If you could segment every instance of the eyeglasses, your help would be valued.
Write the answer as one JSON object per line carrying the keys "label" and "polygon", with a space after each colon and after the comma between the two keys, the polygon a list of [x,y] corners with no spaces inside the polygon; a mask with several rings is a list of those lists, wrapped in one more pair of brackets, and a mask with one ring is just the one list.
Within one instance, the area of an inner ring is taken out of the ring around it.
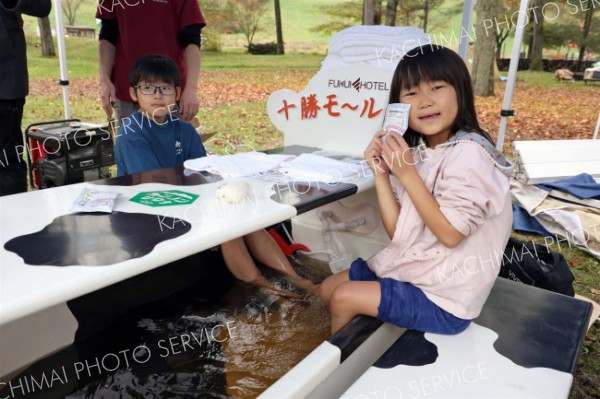
{"label": "eyeglasses", "polygon": [[144,95],[154,95],[158,91],[162,95],[168,96],[175,95],[176,91],[174,86],[168,85],[161,86],[145,85],[138,86],[133,86],[136,88]]}

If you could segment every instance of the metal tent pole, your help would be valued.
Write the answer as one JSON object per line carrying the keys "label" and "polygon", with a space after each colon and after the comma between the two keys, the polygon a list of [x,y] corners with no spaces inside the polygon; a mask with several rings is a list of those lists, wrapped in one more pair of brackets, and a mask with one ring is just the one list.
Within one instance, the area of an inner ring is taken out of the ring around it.
{"label": "metal tent pole", "polygon": [[529,20],[527,13],[529,0],[521,0],[519,14],[513,46],[508,76],[501,113],[501,118],[496,147],[498,150],[502,151],[509,116],[515,116],[515,111],[510,108],[512,102],[514,86],[518,69],[521,45],[525,28]]}
{"label": "metal tent pole", "polygon": [[472,17],[474,2],[473,0],[465,0],[463,4],[463,13],[462,17],[460,38],[459,49],[458,53],[465,63],[467,62],[468,50],[472,22]]}
{"label": "metal tent pole", "polygon": [[62,85],[64,110],[65,119],[71,119],[70,110],[68,86],[69,84],[66,57],[66,51],[64,39],[64,26],[62,16],[62,7],[61,0],[54,0],[54,10],[56,22],[56,34],[59,52],[60,72],[60,79],[57,84]]}

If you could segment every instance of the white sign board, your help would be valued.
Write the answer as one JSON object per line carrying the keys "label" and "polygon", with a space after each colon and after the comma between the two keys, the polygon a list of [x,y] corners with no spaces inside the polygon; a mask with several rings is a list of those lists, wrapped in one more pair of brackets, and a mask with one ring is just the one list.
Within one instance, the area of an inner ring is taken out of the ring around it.
{"label": "white sign board", "polygon": [[386,106],[389,100],[389,91],[393,74],[393,70],[374,67],[364,63],[358,63],[346,66],[321,70],[312,78],[305,89],[299,93],[287,89],[275,91],[267,100],[267,110],[272,123],[284,133],[285,145],[302,145],[355,155],[361,155],[374,133],[381,129]]}

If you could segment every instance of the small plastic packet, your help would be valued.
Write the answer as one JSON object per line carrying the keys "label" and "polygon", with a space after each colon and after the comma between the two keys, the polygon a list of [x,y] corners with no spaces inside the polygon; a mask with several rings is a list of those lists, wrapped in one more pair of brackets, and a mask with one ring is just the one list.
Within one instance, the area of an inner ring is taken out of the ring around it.
{"label": "small plastic packet", "polygon": [[382,129],[386,131],[386,135],[382,136],[381,140],[384,143],[390,132],[395,132],[401,135],[405,133],[408,128],[408,122],[410,109],[411,105],[402,103],[392,103],[387,106]]}
{"label": "small plastic packet", "polygon": [[71,206],[71,212],[97,212],[112,213],[115,201],[119,193],[115,192],[110,192],[84,188],[78,196]]}

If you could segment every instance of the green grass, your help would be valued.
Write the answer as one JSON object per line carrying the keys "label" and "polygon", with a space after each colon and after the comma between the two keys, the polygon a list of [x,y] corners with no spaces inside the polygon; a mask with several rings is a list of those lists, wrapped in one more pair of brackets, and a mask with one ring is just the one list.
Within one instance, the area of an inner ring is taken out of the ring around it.
{"label": "green grass", "polygon": [[[24,130],[30,124],[36,122],[64,119],[63,101],[62,96],[28,96],[26,102],[22,125]],[[78,97],[70,99],[70,107],[72,118],[80,119],[90,123],[105,124],[107,123],[106,115],[102,109],[99,100],[88,98]]]}
{"label": "green grass", "polygon": [[207,71],[215,71],[222,70],[226,71],[245,70],[243,71],[280,69],[283,70],[319,70],[320,64],[324,57],[323,53],[290,53],[282,56],[268,55],[253,55],[241,50],[228,50],[220,53],[212,52],[202,52],[202,70]]}
{"label": "green grass", "polygon": [[224,153],[231,149],[229,143],[236,147],[241,146],[259,151],[283,146],[283,135],[272,124],[267,114],[266,107],[261,103],[242,103],[233,105],[225,105],[214,108],[202,108],[198,116],[202,123],[204,133],[217,133],[213,137],[213,142],[208,144],[210,152]]}
{"label": "green grass", "polygon": [[[65,42],[67,57],[68,78],[79,77],[87,78],[98,76],[98,44],[97,40],[85,38],[72,37],[70,38],[65,38]],[[37,46],[39,38],[27,37],[28,51],[28,58],[29,74],[30,78],[39,78],[50,77],[58,79],[60,76],[60,69],[58,53],[58,47],[56,47],[57,56],[53,57],[43,57],[41,54],[41,48]]]}

